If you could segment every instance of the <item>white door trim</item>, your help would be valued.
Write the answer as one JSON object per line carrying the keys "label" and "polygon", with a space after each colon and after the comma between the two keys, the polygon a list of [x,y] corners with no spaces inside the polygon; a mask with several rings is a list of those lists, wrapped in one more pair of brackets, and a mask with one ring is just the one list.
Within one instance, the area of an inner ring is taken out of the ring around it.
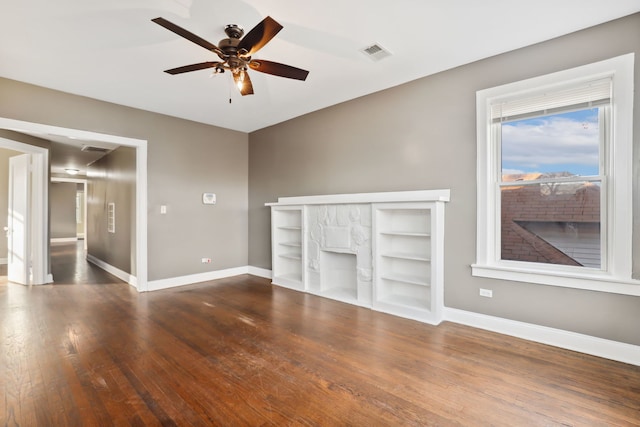
{"label": "white door trim", "polygon": [[[89,140],[102,141],[119,145],[132,147],[136,148],[136,277],[137,289],[141,292],[147,290],[148,265],[147,254],[147,140],[131,138],[94,132],[60,127],[4,118],[0,117],[0,128],[20,132],[27,131],[33,133],[42,134],[44,139],[49,134],[59,135],[82,140]],[[45,229],[44,238],[39,240],[45,243],[45,254],[48,247],[48,236],[47,221],[44,222]],[[41,203],[48,199],[46,184],[44,194],[40,198]],[[48,178],[48,156],[45,163],[44,174]],[[44,255],[44,259],[48,265],[48,257]],[[16,142],[0,138],[1,142],[7,141]],[[45,219],[47,209],[43,208]],[[37,148],[26,144],[21,144],[28,147]],[[45,152],[49,150],[39,148]]]}
{"label": "white door trim", "polygon": [[32,281],[30,277],[31,271],[32,224],[30,203],[31,173],[31,166],[32,156],[28,152],[18,155],[9,157],[9,172],[7,230],[7,242],[8,256],[7,279],[11,282],[25,285],[29,285]]}
{"label": "white door trim", "polygon": [[31,278],[27,277],[27,284],[39,285],[52,282],[52,278],[49,273],[48,242],[48,210],[44,201],[48,200],[48,184],[47,180],[49,164],[48,149],[27,144],[0,137],[0,147],[24,153],[30,154],[32,164],[31,189],[31,220],[29,226],[30,230],[32,255],[31,263]]}

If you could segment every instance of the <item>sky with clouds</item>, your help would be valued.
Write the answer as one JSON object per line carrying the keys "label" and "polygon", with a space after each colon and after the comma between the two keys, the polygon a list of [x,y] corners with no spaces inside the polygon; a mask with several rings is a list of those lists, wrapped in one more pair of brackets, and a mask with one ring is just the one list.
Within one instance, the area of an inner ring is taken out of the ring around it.
{"label": "sky with clouds", "polygon": [[506,123],[502,125],[502,174],[508,174],[542,172],[569,172],[573,174],[583,176],[598,175],[599,155],[599,135],[598,108],[590,109],[535,118]]}

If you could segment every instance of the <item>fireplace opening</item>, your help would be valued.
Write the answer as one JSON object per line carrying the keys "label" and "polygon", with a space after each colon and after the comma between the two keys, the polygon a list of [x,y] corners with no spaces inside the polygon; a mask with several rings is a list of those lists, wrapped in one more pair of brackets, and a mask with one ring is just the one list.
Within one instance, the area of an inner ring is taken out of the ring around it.
{"label": "fireplace opening", "polygon": [[341,300],[353,301],[357,299],[357,278],[356,255],[349,253],[345,253],[322,251],[320,262],[321,290],[329,297]]}

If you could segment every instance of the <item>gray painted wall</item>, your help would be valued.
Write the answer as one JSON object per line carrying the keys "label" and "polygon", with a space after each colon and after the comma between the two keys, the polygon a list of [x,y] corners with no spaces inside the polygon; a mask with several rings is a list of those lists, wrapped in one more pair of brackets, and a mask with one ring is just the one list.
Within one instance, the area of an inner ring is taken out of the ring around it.
{"label": "gray painted wall", "polygon": [[[451,188],[451,201],[446,207],[445,262],[445,306],[577,332],[608,339],[640,345],[640,298],[573,289],[471,277],[470,265],[475,262],[476,228],[476,91],[605,59],[636,51],[635,86],[640,86],[640,13],[632,16],[557,39],[470,64],[310,114],[250,134],[249,169],[249,229],[251,240],[249,251],[250,266],[271,268],[269,210],[263,204],[284,196]],[[634,147],[640,144],[640,91],[635,91]],[[635,211],[635,252],[639,251],[638,222],[640,210]],[[493,289],[493,299],[478,297],[480,287]],[[638,151],[636,147],[635,200],[638,207]]]}
{"label": "gray painted wall", "polygon": [[[22,153],[7,149],[0,148],[0,230],[3,230],[3,227],[7,226],[7,221],[8,217],[7,213],[8,207],[8,188],[9,166],[9,159],[10,157],[22,154]],[[3,231],[0,231],[0,258],[6,259],[8,253],[7,240]]]}
{"label": "gray painted wall", "polygon": [[[129,147],[120,147],[90,165],[87,170],[87,253],[129,274],[136,275],[135,257],[136,249],[136,226],[135,222],[136,214],[136,149]],[[115,203],[115,233],[109,233],[107,227],[107,203]],[[77,184],[73,184],[74,198],[77,190]]]}
{"label": "gray painted wall", "polygon": [[76,213],[76,191],[77,186],[75,183],[55,182],[50,184],[50,192],[49,196],[51,213],[50,220],[51,227],[50,232],[51,239],[60,238],[76,238],[77,234]]}
{"label": "gray painted wall", "polygon": [[[248,244],[247,225],[248,195],[248,138],[247,134],[91,99],[6,79],[0,78],[0,91],[3,101],[0,105],[0,117],[148,140],[148,280],[162,279],[247,265]],[[201,199],[202,192],[215,192],[219,198],[216,206],[202,206]],[[160,204],[168,205],[168,214],[160,215]],[[212,264],[201,264],[201,257],[213,258]],[[185,97],[175,102],[188,102]]]}

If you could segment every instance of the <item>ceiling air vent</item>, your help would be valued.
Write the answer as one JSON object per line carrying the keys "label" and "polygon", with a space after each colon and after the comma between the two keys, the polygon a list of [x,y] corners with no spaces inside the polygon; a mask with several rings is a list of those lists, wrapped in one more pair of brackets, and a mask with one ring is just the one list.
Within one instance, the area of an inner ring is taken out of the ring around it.
{"label": "ceiling air vent", "polygon": [[81,149],[81,151],[90,152],[107,153],[111,151],[111,149],[107,148],[100,147],[87,145],[83,145]]}
{"label": "ceiling air vent", "polygon": [[373,44],[373,45],[366,47],[361,50],[366,56],[375,61],[378,61],[391,55],[391,53],[384,48],[378,44]]}

